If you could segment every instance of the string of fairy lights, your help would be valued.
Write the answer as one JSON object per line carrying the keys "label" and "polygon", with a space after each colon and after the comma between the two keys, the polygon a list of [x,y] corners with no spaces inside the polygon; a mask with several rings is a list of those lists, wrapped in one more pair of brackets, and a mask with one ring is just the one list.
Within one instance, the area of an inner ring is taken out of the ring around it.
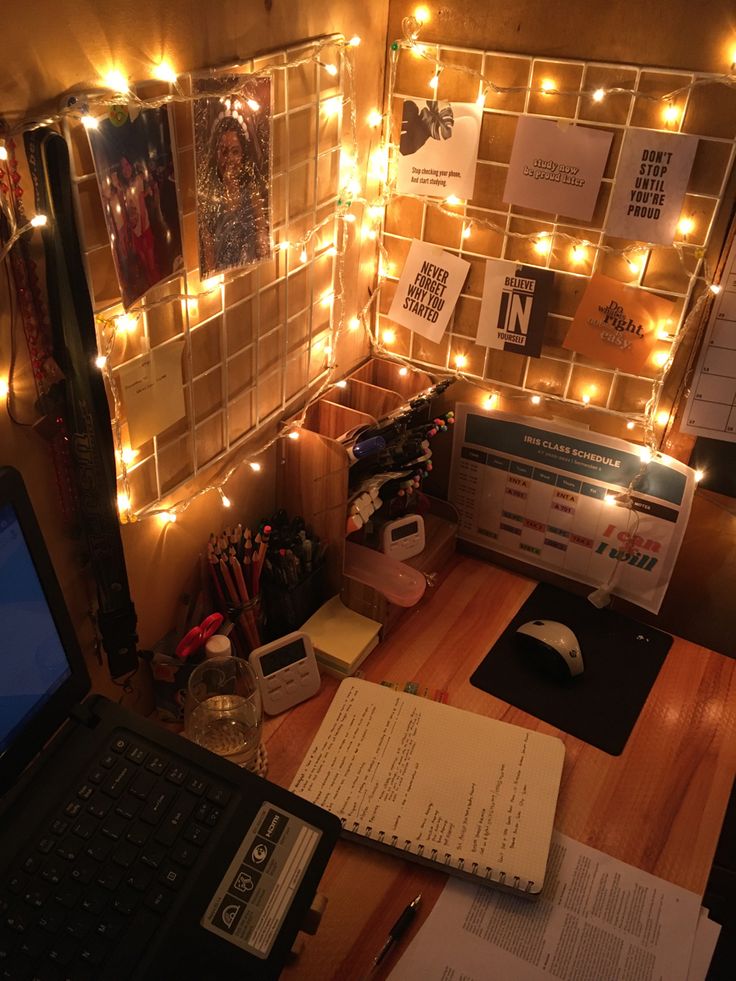
{"label": "string of fairy lights", "polygon": [[[394,276],[381,235],[386,208],[397,198],[413,199],[461,224],[461,239],[468,240],[476,229],[487,229],[507,238],[528,241],[542,261],[559,246],[569,246],[569,259],[573,265],[582,265],[595,253],[623,258],[633,278],[641,277],[652,251],[669,251],[675,254],[689,282],[690,309],[676,333],[662,325],[657,339],[668,344],[670,348],[656,352],[657,371],[652,379],[651,394],[641,414],[631,414],[626,424],[629,432],[639,426],[643,432],[642,461],[644,468],[657,452],[657,429],[663,431],[671,419],[671,412],[660,408],[665,380],[682,342],[701,320],[707,303],[721,288],[707,272],[704,247],[686,239],[695,229],[692,216],[682,215],[677,229],[682,238],[667,246],[639,243],[618,248],[608,244],[592,242],[577,235],[559,230],[526,233],[514,231],[499,223],[476,214],[470,219],[464,213],[464,203],[452,195],[442,200],[395,191],[398,144],[394,132],[394,120],[390,111],[384,125],[385,141],[376,153],[376,162],[368,168],[385,173],[383,192],[379,201],[367,202],[369,216],[375,221],[367,230],[367,236],[377,240],[379,249],[378,290]],[[421,28],[431,19],[427,7],[419,7],[402,22],[403,38],[391,44],[386,106],[392,107],[400,53],[407,52],[426,63],[431,73],[427,85],[436,94],[443,72],[457,72],[471,77],[479,83],[478,105],[484,106],[489,93],[500,95],[515,93],[550,95],[570,95],[601,104],[609,95],[622,94],[662,105],[662,122],[668,130],[680,122],[686,97],[694,89],[713,84],[736,88],[736,74],[725,74],[699,78],[662,95],[623,86],[571,89],[559,88],[553,79],[544,78],[539,85],[501,86],[481,71],[467,65],[443,61],[436,53],[439,45],[419,43]],[[492,410],[500,407],[502,399],[539,405],[545,402],[570,402],[571,398],[546,392],[513,392],[513,386],[505,386],[466,374],[467,355],[456,354],[453,367],[456,375],[487,391],[484,407]],[[402,365],[411,365],[413,360],[392,350],[397,335],[391,326],[381,331],[377,322],[370,338],[375,352]],[[591,404],[591,395],[583,394],[581,401],[583,407],[620,416],[622,411]],[[731,67],[736,62],[735,47]]]}
{"label": "string of fairy lights", "polygon": [[[122,521],[156,517],[166,524],[173,521],[203,495],[218,493],[225,508],[233,504],[224,489],[232,476],[243,467],[261,471],[260,458],[281,439],[298,439],[310,408],[334,386],[345,387],[345,379],[336,379],[338,345],[343,332],[364,329],[373,351],[399,364],[401,373],[425,371],[425,367],[394,351],[390,329],[379,332],[376,310],[383,287],[392,277],[383,235],[387,208],[395,198],[397,142],[394,137],[391,109],[400,53],[407,52],[427,63],[431,72],[427,85],[436,93],[443,72],[462,72],[478,80],[478,103],[484,105],[488,94],[532,93],[579,96],[599,104],[609,95],[623,94],[661,104],[663,126],[672,128],[680,122],[684,101],[692,90],[707,85],[736,86],[734,73],[699,78],[662,96],[619,86],[591,89],[560,89],[548,78],[538,86],[504,86],[470,66],[445,62],[436,55],[437,46],[419,42],[421,29],[430,19],[427,7],[419,7],[402,23],[403,37],[390,45],[387,110],[372,109],[364,122],[379,136],[378,145],[370,152],[366,174],[360,174],[358,125],[354,78],[354,54],[361,38],[332,37],[310,43],[308,53],[255,70],[251,75],[269,75],[313,62],[330,77],[343,79],[342,94],[321,104],[324,114],[348,112],[348,125],[342,128],[339,187],[334,210],[297,240],[281,240],[275,248],[296,253],[302,263],[308,260],[308,250],[322,229],[337,221],[337,242],[314,253],[334,256],[332,288],[321,299],[331,307],[330,338],[326,346],[324,380],[301,393],[305,400],[301,411],[272,438],[238,459],[214,480],[186,498],[164,507],[161,503],[135,511],[127,478],[132,452],[122,443],[123,410],[111,375],[110,358],[118,332],[136,331],[140,317],[158,306],[178,302],[193,304],[249,271],[204,280],[196,293],[176,290],[151,303],[144,301],[124,312],[98,316],[100,349],[96,367],[105,372],[113,403],[113,421],[122,490],[117,504]],[[694,229],[693,219],[683,215],[678,229],[683,238],[666,247],[643,243],[623,248],[592,242],[563,231],[520,233],[475,214],[470,220],[463,212],[465,204],[452,197],[436,200],[420,197],[424,204],[462,224],[461,238],[468,239],[476,228],[485,228],[507,237],[529,241],[542,259],[562,244],[569,247],[572,263],[584,263],[592,252],[623,257],[633,277],[641,274],[653,249],[674,251],[691,284],[691,307],[679,330],[661,337],[671,345],[662,357],[644,413],[627,421],[629,431],[641,425],[644,436],[641,450],[642,472],[657,453],[656,431],[670,421],[670,413],[659,410],[664,381],[684,338],[701,320],[709,299],[721,289],[706,272],[704,248],[686,240]],[[165,61],[152,68],[152,77],[169,85],[169,92],[149,99],[139,98],[122,72],[113,70],[96,89],[67,98],[55,114],[20,122],[6,132],[6,139],[39,126],[59,125],[69,118],[94,128],[101,112],[121,103],[121,98],[144,109],[205,97],[186,93],[181,76]],[[351,230],[357,239],[376,243],[376,284],[364,306],[354,313],[345,309],[346,279],[345,266]],[[444,371],[486,390],[485,408],[500,408],[501,398],[539,403],[571,400],[551,393],[515,393],[508,387],[465,374],[463,356],[457,354],[454,366]],[[44,214],[17,228],[13,206],[2,200],[11,233],[0,254],[3,260],[21,237],[46,223]],[[637,476],[624,494],[616,495],[616,503],[626,507]],[[339,51],[339,66],[331,62],[324,51],[335,45]],[[11,381],[0,378],[0,397],[7,397]],[[8,158],[5,141],[0,139],[0,168]],[[598,412],[614,411],[591,404],[584,394],[582,405]],[[377,189],[374,196],[362,194],[361,175],[366,184]],[[228,82],[221,95],[230,95],[233,86]]]}

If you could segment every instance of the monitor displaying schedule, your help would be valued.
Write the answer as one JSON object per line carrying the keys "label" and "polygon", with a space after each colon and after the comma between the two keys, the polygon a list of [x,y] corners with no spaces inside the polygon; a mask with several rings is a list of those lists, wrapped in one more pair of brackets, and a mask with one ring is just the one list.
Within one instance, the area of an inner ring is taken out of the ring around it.
{"label": "monitor displaying schedule", "polygon": [[615,570],[614,593],[656,613],[664,596],[689,514],[694,486],[694,471],[677,461],[660,458],[643,467],[639,447],[626,441],[535,418],[523,418],[460,404],[456,409],[449,497],[460,515],[458,537],[596,587],[608,584]]}

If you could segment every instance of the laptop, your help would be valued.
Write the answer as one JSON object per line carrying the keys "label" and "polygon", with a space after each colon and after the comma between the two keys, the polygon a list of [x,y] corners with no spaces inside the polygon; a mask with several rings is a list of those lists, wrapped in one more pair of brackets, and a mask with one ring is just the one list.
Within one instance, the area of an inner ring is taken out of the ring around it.
{"label": "laptop", "polygon": [[98,695],[90,695],[90,682],[54,570],[19,472],[0,467],[0,979],[57,979],[275,978],[288,958],[340,830],[338,818]]}

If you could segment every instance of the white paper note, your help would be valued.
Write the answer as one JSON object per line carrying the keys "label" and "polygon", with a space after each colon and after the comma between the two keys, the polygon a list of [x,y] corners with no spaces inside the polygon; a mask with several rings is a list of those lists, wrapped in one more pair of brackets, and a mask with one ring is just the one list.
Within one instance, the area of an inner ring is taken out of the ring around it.
{"label": "white paper note", "polygon": [[124,402],[129,431],[130,445],[135,449],[182,418],[185,413],[181,361],[184,343],[182,339],[164,345],[134,359],[119,370],[118,377]]}
{"label": "white paper note", "polygon": [[431,913],[389,976],[393,981],[547,981],[551,978],[605,981],[686,981],[701,909],[699,896],[615,859],[559,833],[554,834],[543,895],[534,902],[450,879]]}
{"label": "white paper note", "polygon": [[389,319],[414,331],[436,343],[441,339],[470,268],[470,263],[445,251],[437,246],[414,240],[411,245],[388,315]]}
{"label": "white paper note", "polygon": [[608,216],[607,231],[609,235],[666,245],[672,245],[698,142],[696,136],[640,130],[630,130],[627,135],[620,160]]}
{"label": "white paper note", "polygon": [[536,209],[551,214],[558,214],[587,221],[593,215],[613,135],[606,131],[527,116],[519,118],[503,197],[505,202],[523,207]]}
{"label": "white paper note", "polygon": [[415,194],[434,197],[447,197],[452,195],[465,199],[473,196],[482,114],[482,107],[472,103],[455,103],[406,99],[403,107],[396,190],[400,194]]}

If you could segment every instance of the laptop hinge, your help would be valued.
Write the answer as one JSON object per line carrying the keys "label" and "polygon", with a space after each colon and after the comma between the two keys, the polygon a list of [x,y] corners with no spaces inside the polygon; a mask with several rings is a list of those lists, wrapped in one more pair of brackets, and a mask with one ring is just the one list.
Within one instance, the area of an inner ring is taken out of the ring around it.
{"label": "laptop hinge", "polygon": [[74,705],[69,713],[69,717],[87,728],[92,729],[96,727],[100,720],[98,715],[94,712],[88,702],[82,702]]}

